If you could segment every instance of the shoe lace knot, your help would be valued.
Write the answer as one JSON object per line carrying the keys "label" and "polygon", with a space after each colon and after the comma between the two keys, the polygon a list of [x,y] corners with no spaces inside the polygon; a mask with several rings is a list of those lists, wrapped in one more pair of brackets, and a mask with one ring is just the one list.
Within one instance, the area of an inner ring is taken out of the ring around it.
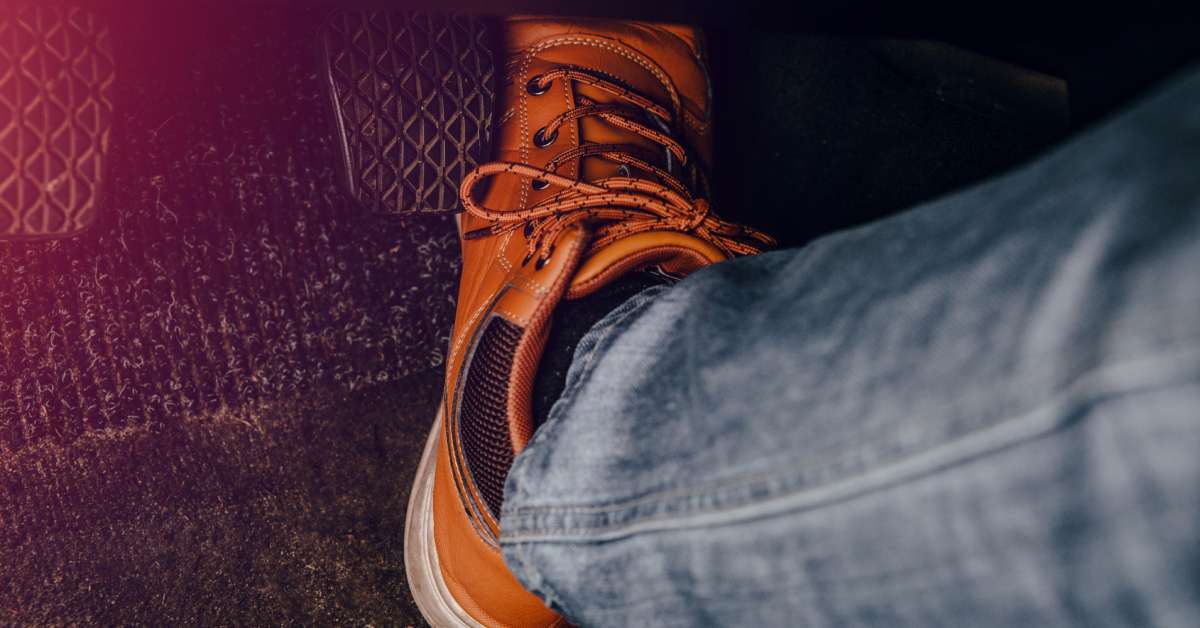
{"label": "shoe lace knot", "polygon": [[[594,230],[588,253],[633,234],[652,231],[684,231],[712,244],[729,256],[757,254],[775,245],[774,239],[760,231],[718,218],[705,197],[709,191],[707,176],[673,129],[683,110],[676,96],[670,110],[637,92],[593,71],[571,66],[560,66],[532,78],[525,88],[535,96],[546,92],[553,81],[562,80],[593,87],[615,97],[613,102],[600,103],[579,95],[575,106],[562,113],[534,133],[532,141],[542,149],[556,141],[561,126],[592,116],[643,138],[666,149],[657,159],[651,150],[639,144],[582,142],[555,155],[543,168],[520,162],[496,161],[481,164],[465,176],[459,189],[464,211],[491,222],[485,227],[466,232],[466,240],[524,229],[527,245],[526,263],[536,256],[540,266],[552,253],[557,236],[574,224],[585,223]],[[508,209],[484,207],[475,197],[476,188],[487,178],[505,174],[527,178],[534,189],[559,188],[553,194],[528,207]],[[587,181],[559,175],[556,170],[562,163],[587,157],[598,157],[618,164],[618,175]]]}

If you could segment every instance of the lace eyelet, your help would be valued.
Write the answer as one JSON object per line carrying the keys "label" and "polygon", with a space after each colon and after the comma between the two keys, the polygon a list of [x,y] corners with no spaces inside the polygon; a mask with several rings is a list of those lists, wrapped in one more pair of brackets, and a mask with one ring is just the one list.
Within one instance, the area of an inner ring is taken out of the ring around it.
{"label": "lace eyelet", "polygon": [[533,179],[531,182],[531,188],[538,191],[543,190],[549,187],[549,182],[541,179]]}
{"label": "lace eyelet", "polygon": [[555,250],[555,246],[551,245],[546,252],[544,257],[539,257],[535,264],[535,270],[541,270],[549,261],[550,257],[552,257]]}
{"label": "lace eyelet", "polygon": [[527,83],[526,87],[527,93],[533,96],[539,96],[548,92],[553,83],[553,79],[543,85],[541,82],[543,75],[539,74],[531,78]]}
{"label": "lace eyelet", "polygon": [[535,133],[532,141],[535,146],[539,148],[547,148],[555,142],[558,136],[558,131],[557,129],[548,136],[545,135],[546,127],[542,127]]}
{"label": "lace eyelet", "polygon": [[626,164],[620,164],[617,169],[618,175],[622,177],[628,178],[632,176],[630,167]]}
{"label": "lace eyelet", "polygon": [[533,252],[528,252],[525,256],[521,262],[521,267],[526,267],[533,256]]}
{"label": "lace eyelet", "polygon": [[524,235],[527,239],[532,235],[534,228],[533,222],[527,222],[524,227]]}

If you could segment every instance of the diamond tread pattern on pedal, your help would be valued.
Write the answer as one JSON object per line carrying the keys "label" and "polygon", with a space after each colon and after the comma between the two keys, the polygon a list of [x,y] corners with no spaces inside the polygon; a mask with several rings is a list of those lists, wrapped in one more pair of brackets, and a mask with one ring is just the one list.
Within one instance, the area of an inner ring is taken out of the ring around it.
{"label": "diamond tread pattern on pedal", "polygon": [[458,211],[458,185],[463,175],[489,155],[494,101],[494,61],[486,20],[472,16],[412,14],[384,11],[340,11],[332,15],[323,28],[322,44],[344,170],[342,177],[352,196],[369,209],[386,213]]}

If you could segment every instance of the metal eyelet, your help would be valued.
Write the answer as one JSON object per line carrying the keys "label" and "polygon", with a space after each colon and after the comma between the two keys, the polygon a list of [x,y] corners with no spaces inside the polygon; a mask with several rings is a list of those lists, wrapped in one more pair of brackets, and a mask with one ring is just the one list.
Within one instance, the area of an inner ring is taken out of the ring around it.
{"label": "metal eyelet", "polygon": [[554,130],[549,136],[545,136],[546,127],[542,127],[535,133],[532,141],[537,148],[547,148],[555,142],[558,136],[558,129]]}
{"label": "metal eyelet", "polygon": [[528,252],[525,256],[521,262],[521,267],[525,267],[533,257],[533,252]]}
{"label": "metal eyelet", "polygon": [[529,238],[532,234],[534,229],[534,225],[532,221],[526,223],[524,227],[524,237]]}
{"label": "metal eyelet", "polygon": [[526,84],[527,93],[534,96],[539,96],[546,93],[550,88],[553,83],[553,79],[542,86],[541,81],[543,75],[539,74],[531,78]]}
{"label": "metal eyelet", "polygon": [[552,245],[546,252],[545,256],[538,258],[535,264],[535,270],[540,270],[548,263],[550,259],[553,255],[556,247]]}
{"label": "metal eyelet", "polygon": [[632,175],[630,167],[626,164],[620,164],[617,169],[618,175],[622,177],[628,178]]}
{"label": "metal eyelet", "polygon": [[538,191],[543,190],[549,187],[549,182],[541,179],[533,179],[531,182],[531,188]]}

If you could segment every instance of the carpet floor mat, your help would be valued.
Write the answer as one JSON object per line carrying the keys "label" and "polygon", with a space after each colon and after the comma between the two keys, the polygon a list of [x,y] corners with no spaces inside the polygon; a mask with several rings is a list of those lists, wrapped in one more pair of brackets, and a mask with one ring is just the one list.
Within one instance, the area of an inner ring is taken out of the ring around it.
{"label": "carpet floor mat", "polygon": [[432,420],[459,259],[452,217],[375,215],[348,198],[337,183],[337,151],[315,47],[322,13],[269,6],[245,10],[205,5],[186,12],[149,5],[108,15],[118,76],[108,175],[95,225],[71,239],[0,243],[0,515],[0,558],[7,584],[0,588],[0,623],[196,624],[420,622],[406,592],[400,544],[404,504],[422,438]]}

